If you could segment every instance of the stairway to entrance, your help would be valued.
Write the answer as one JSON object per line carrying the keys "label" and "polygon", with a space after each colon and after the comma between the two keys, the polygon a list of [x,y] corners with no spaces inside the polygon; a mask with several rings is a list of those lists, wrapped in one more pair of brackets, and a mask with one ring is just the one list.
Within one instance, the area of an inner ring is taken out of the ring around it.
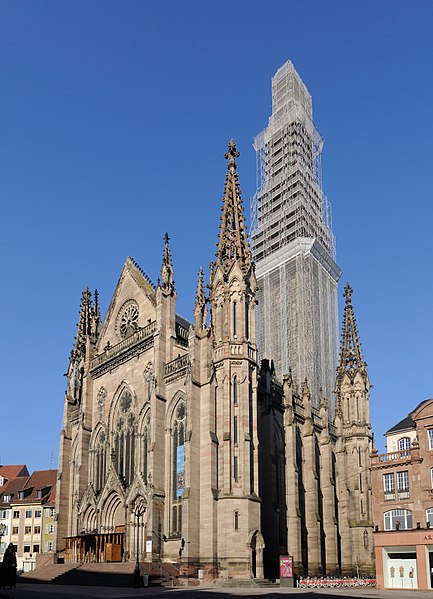
{"label": "stairway to entrance", "polygon": [[[22,574],[19,578],[20,582],[65,584],[66,585],[95,586],[128,587],[134,586],[134,577],[135,563],[129,562],[118,562],[114,563],[55,564],[50,564]],[[144,562],[140,564],[140,575],[149,574],[149,585],[154,586],[178,586],[184,584],[179,577],[179,570],[172,564]]]}

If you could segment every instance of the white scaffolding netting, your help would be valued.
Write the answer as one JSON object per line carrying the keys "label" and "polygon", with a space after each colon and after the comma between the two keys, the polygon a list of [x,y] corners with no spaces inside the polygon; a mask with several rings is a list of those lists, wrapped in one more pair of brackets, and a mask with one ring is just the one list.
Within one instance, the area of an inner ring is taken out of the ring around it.
{"label": "white scaffolding netting", "polygon": [[337,287],[340,271],[335,263],[335,240],[331,227],[331,206],[322,190],[321,179],[321,154],[323,141],[312,121],[312,98],[290,61],[277,71],[272,81],[272,114],[267,128],[256,137],[254,145],[257,159],[257,191],[251,202],[251,241],[257,266],[259,310],[258,323],[260,358],[273,359],[279,378],[291,368],[298,385],[307,377],[314,398],[318,398],[320,388],[329,400],[332,394],[338,351],[338,326]]}

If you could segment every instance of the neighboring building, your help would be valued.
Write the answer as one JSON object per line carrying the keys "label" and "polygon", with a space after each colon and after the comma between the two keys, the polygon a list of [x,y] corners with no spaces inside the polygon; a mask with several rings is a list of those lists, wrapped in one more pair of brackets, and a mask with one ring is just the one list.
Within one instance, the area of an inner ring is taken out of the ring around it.
{"label": "neighboring building", "polygon": [[176,289],[167,234],[165,238],[160,282],[155,287],[131,257],[126,260],[105,319],[102,324],[96,291],[93,300],[88,289],[83,292],[78,328],[68,368],[57,489],[57,550],[68,561],[148,560],[176,563],[192,575],[203,569],[206,578],[246,578],[278,575],[278,555],[290,553],[300,574],[372,572],[369,470],[371,431],[369,416],[369,381],[356,330],[351,301],[351,289],[347,286],[341,357],[337,375],[335,419],[323,394],[316,408],[306,379],[299,394],[289,374],[281,384],[270,362],[264,360],[259,370],[256,352],[256,275],[247,241],[235,159],[239,154],[232,139],[226,157],[228,161],[216,260],[211,266],[208,298],[200,269],[192,324],[176,313]]}
{"label": "neighboring building", "polygon": [[295,387],[301,390],[303,379],[308,378],[314,405],[318,406],[320,391],[330,402],[334,388],[338,351],[338,314],[337,287],[341,272],[336,263],[335,239],[331,229],[330,205],[322,190],[321,181],[321,154],[323,142],[313,122],[311,95],[289,60],[280,68],[272,79],[272,112],[267,128],[255,137],[254,144],[257,156],[257,190],[251,204],[251,237],[254,257],[256,264],[258,312],[258,342],[260,358],[273,360],[277,377],[281,380],[291,369]]}
{"label": "neighboring building", "polygon": [[[0,469],[4,473],[0,475],[2,484],[0,488],[0,562],[2,561],[5,550],[11,541],[12,523],[12,515],[11,503],[17,495],[18,491],[25,483],[28,479],[28,473],[26,466],[14,467],[2,467]],[[27,473],[23,476],[14,477],[16,473]],[[6,479],[5,469],[11,469],[6,471],[9,479]]]}
{"label": "neighboring building", "polygon": [[374,537],[378,588],[409,588],[429,589],[433,588],[433,398],[422,402],[406,417],[386,433],[387,445],[387,454],[378,454],[376,450],[372,457],[373,505],[375,530]]}
{"label": "neighboring building", "polygon": [[21,464],[19,465],[0,465],[0,493],[2,493],[5,484],[9,481],[15,478],[29,476],[29,473],[26,465]]}
{"label": "neighboring building", "polygon": [[[14,492],[10,500],[11,522],[11,533],[10,540],[14,546],[17,558],[17,566],[19,570],[28,571],[34,569],[36,562],[36,556],[44,552],[55,551],[55,526],[52,520],[52,512],[54,504],[54,495],[57,476],[57,470],[34,471],[30,477],[18,479],[14,481]],[[42,532],[46,525],[48,528],[46,534]],[[52,511],[45,514],[47,508]],[[18,480],[21,484],[15,484]],[[46,546],[42,546],[44,541]]]}

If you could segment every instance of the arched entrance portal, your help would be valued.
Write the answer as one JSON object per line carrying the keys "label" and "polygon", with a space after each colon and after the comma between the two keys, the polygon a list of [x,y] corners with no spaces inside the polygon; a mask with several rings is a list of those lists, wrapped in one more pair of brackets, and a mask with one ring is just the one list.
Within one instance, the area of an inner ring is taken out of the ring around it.
{"label": "arched entrance portal", "polygon": [[250,570],[252,578],[263,579],[264,575],[263,566],[263,550],[265,545],[263,537],[260,531],[257,530],[250,533],[248,545],[250,549]]}

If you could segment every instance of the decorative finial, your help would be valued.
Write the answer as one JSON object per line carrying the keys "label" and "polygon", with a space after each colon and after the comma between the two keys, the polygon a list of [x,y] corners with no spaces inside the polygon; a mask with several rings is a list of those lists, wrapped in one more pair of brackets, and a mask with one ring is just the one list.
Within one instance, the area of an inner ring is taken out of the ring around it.
{"label": "decorative finial", "polygon": [[350,283],[346,283],[345,290],[343,296],[346,298],[346,302],[349,303],[351,302],[351,296],[353,291],[349,284]]}
{"label": "decorative finial", "polygon": [[225,157],[228,161],[228,169],[230,172],[234,172],[237,168],[236,164],[235,159],[236,158],[240,156],[240,151],[239,153],[236,149],[236,143],[234,139],[230,139],[228,146],[228,151],[229,152],[225,153]]}
{"label": "decorative finial", "polygon": [[170,251],[169,244],[169,237],[166,231],[164,238],[164,247],[163,260],[161,272],[162,286],[162,290],[167,294],[172,294],[174,290],[173,270]]}

